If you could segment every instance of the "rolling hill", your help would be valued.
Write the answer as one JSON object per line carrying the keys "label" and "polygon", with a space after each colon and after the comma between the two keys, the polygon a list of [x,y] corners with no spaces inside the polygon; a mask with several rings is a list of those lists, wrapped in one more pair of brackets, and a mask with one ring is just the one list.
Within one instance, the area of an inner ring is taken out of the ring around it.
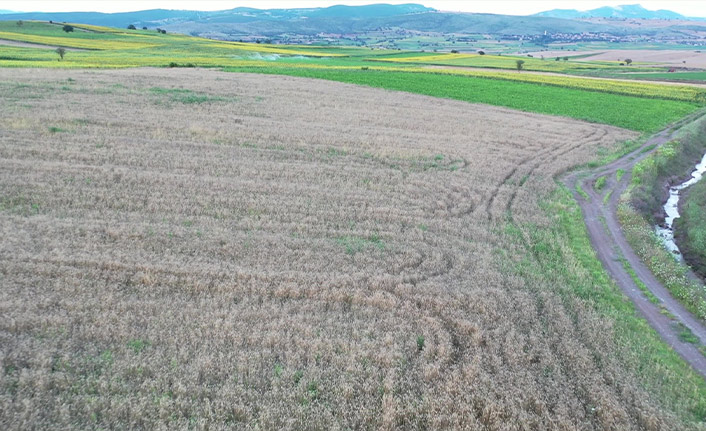
{"label": "rolling hill", "polygon": [[645,8],[638,4],[633,5],[607,6],[585,11],[581,11],[573,9],[554,9],[536,14],[533,16],[569,19],[592,18],[656,19],[670,19],[687,20],[685,16],[672,11],[662,9],[654,11]]}
{"label": "rolling hill", "polygon": [[151,28],[160,27],[172,32],[196,35],[218,35],[218,38],[235,38],[251,35],[270,37],[285,34],[312,35],[323,33],[334,33],[341,34],[366,32],[384,29],[444,33],[456,33],[534,35],[546,32],[565,33],[603,32],[617,34],[644,32],[642,28],[627,30],[610,24],[586,22],[549,16],[522,16],[468,13],[442,12],[417,4],[390,5],[386,3],[362,6],[333,6],[325,8],[285,9],[269,9],[239,8],[212,12],[158,9],[123,13],[74,12],[68,13],[21,13],[4,15],[6,19],[72,22],[124,28],[131,24]]}

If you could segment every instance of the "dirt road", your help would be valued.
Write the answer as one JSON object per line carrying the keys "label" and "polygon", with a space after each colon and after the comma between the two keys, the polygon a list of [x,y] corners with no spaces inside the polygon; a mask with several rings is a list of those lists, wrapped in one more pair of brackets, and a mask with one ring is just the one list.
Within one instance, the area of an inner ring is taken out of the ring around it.
{"label": "dirt road", "polygon": [[[680,340],[680,323],[690,329],[700,340],[702,344],[706,344],[706,326],[682,306],[654,276],[630,247],[625,238],[618,223],[616,211],[620,196],[624,192],[631,180],[631,171],[633,166],[652,152],[643,150],[653,145],[658,146],[672,139],[676,134],[679,126],[694,120],[695,116],[691,116],[653,136],[638,149],[612,163],[593,170],[574,172],[565,177],[563,181],[572,191],[582,210],[591,242],[600,260],[621,289],[660,336],[696,370],[706,378],[706,358],[698,349],[696,345]],[[639,279],[659,300],[659,304],[652,303],[640,289],[623,265],[625,260],[629,263]],[[601,176],[606,176],[607,180],[605,187],[599,193],[593,188],[594,181]],[[623,169],[625,173],[618,182],[616,174],[617,169]],[[586,194],[582,196],[577,190],[577,183]]]}

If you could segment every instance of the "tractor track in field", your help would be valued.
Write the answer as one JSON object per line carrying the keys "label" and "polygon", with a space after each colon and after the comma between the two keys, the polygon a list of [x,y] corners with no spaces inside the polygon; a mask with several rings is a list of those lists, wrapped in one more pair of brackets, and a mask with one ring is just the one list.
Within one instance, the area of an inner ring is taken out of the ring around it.
{"label": "tractor track in field", "polygon": [[[563,182],[572,192],[582,211],[591,243],[604,267],[627,297],[632,301],[638,311],[669,345],[702,376],[706,377],[706,357],[699,350],[697,345],[681,340],[679,334],[682,325],[689,329],[700,340],[701,344],[706,345],[706,326],[680,304],[656,278],[631,248],[623,234],[617,216],[617,209],[620,198],[630,183],[632,169],[635,164],[649,155],[663,144],[674,138],[679,127],[704,114],[692,115],[674,124],[651,137],[637,149],[609,164],[590,170],[581,170],[569,173],[562,178]],[[658,304],[651,302],[638,286],[624,265],[626,260],[637,277],[658,300]],[[596,178],[606,176],[606,182],[601,191],[596,191],[594,185]],[[624,174],[618,181],[616,173],[620,169],[624,170]],[[579,192],[579,185],[583,192]]]}

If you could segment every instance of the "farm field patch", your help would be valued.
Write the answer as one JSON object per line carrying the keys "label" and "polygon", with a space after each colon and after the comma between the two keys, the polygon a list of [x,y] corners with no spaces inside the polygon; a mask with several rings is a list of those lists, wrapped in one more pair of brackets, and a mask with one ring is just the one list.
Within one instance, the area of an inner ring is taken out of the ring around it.
{"label": "farm field patch", "polygon": [[129,427],[231,426],[299,429],[385,427],[494,429],[513,422],[545,430],[565,427],[639,429],[647,422],[669,429],[697,428],[706,402],[704,382],[662,344],[591,259],[585,234],[568,232],[582,227],[580,212],[552,177],[613,150],[638,134],[609,126],[403,93],[293,77],[226,73],[188,69],[153,69],[101,71],[5,69],[0,86],[0,226],[0,315],[0,403],[8,429],[36,426]]}
{"label": "farm field patch", "polygon": [[525,56],[504,56],[457,53],[445,54],[414,56],[386,59],[380,58],[376,61],[386,61],[402,63],[420,63],[436,65],[461,66],[488,68],[508,69],[512,70],[516,69],[518,60],[523,61],[523,70],[567,73],[591,70],[622,70],[618,64],[606,64],[598,62],[592,63],[579,63],[568,57],[571,61],[563,60],[568,54],[560,55],[562,56],[539,58],[544,54],[538,54],[536,58]]}
{"label": "farm field patch", "polygon": [[699,49],[691,50],[646,50],[633,49],[629,50],[608,50],[595,55],[587,56],[576,61],[623,61],[629,57],[633,62],[656,65],[681,67],[702,68],[706,68],[706,53]]}
{"label": "farm field patch", "polygon": [[[530,82],[512,81],[512,76],[499,75],[495,79],[493,73],[451,70],[434,73],[427,71],[417,72],[405,70],[377,70],[309,68],[253,67],[244,66],[239,68],[226,68],[232,71],[249,71],[324,79],[404,91],[479,103],[484,103],[528,111],[571,117],[588,121],[613,125],[643,132],[655,131],[697,109],[700,105],[696,101],[706,96],[703,88],[685,87],[682,93],[679,87],[615,81],[590,80],[568,77],[560,77],[524,74],[517,79],[526,79]],[[608,91],[587,91],[581,88],[570,88],[574,83],[590,88],[602,88]],[[623,94],[612,94],[611,91],[632,92],[648,96],[644,98]],[[660,99],[659,97],[680,97],[689,98],[691,102]],[[551,83],[553,79],[568,86],[539,85],[543,80]],[[476,77],[476,73],[484,74],[482,78]]]}
{"label": "farm field patch", "polygon": [[692,72],[650,73],[633,73],[621,75],[621,78],[636,79],[660,80],[675,81],[706,81],[706,71],[697,72],[696,70]]}

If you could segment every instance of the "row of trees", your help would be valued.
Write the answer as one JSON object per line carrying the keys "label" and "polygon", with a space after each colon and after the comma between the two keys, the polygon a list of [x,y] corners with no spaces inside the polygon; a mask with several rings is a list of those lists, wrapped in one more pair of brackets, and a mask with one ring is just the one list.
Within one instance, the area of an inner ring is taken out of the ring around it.
{"label": "row of trees", "polygon": [[[156,29],[158,33],[165,34],[167,33],[166,30],[159,28]],[[135,30],[137,29],[135,25],[131,24],[126,28],[130,30]],[[143,25],[142,30],[148,30],[148,29],[145,25],[144,27]]]}

